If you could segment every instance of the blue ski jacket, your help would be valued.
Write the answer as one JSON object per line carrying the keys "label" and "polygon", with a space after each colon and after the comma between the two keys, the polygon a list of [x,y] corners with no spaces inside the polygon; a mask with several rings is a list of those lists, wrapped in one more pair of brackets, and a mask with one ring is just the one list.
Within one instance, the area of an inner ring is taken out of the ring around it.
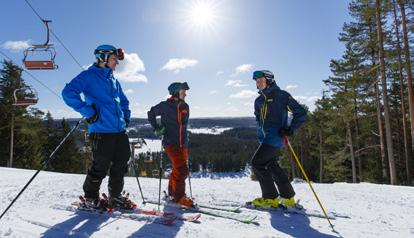
{"label": "blue ski jacket", "polygon": [[[126,131],[126,123],[130,121],[131,112],[129,108],[129,102],[122,89],[120,84],[114,76],[111,68],[100,68],[95,65],[92,65],[86,70],[82,72],[63,88],[62,95],[65,103],[79,113],[85,118],[91,118],[95,113],[98,113],[98,120],[95,122],[88,125],[88,131],[91,133],[114,133]],[[84,96],[84,101],[81,97],[82,93]]]}

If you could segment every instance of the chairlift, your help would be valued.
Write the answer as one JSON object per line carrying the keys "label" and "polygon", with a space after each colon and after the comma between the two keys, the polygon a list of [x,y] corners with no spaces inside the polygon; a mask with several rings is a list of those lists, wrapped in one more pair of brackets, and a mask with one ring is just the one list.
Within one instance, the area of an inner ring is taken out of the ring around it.
{"label": "chairlift", "polygon": [[153,162],[153,161],[152,157],[147,158],[147,157],[142,161],[147,164],[152,164]]}
{"label": "chairlift", "polygon": [[155,169],[153,170],[152,171],[152,176],[154,177],[158,177],[159,175],[159,170]]}
{"label": "chairlift", "polygon": [[14,101],[13,105],[16,106],[29,106],[37,104],[38,100],[38,95],[35,89],[28,86],[26,86],[26,87],[18,89],[15,89],[13,94],[14,96]]}
{"label": "chairlift", "polygon": [[[55,60],[56,52],[54,48],[53,49],[53,44],[49,44],[50,36],[50,31],[49,24],[52,20],[42,20],[44,23],[47,29],[47,39],[45,43],[43,44],[33,44],[28,48],[24,51],[24,54],[23,63],[26,69],[31,70],[53,70],[58,68],[58,67],[55,63],[54,58]],[[39,52],[42,52],[49,53],[49,55],[48,59],[41,60],[37,59],[28,59],[28,57],[29,53],[34,54],[39,54]]]}

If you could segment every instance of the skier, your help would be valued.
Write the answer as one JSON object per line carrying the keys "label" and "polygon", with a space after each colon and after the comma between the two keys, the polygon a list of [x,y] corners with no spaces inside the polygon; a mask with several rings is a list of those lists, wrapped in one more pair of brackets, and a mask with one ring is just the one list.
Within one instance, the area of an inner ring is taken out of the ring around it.
{"label": "skier", "polygon": [[[251,160],[251,164],[254,172],[260,184],[262,193],[262,197],[254,199],[251,203],[255,206],[262,207],[277,207],[281,204],[288,207],[295,207],[295,201],[294,197],[295,193],[293,188],[289,181],[287,176],[278,164],[278,151],[284,144],[282,136],[290,136],[304,123],[306,116],[306,111],[289,93],[280,89],[275,82],[273,72],[266,70],[260,70],[253,73],[253,80],[255,80],[259,95],[255,101],[255,115],[257,123],[257,127],[258,139],[260,144]],[[290,125],[288,125],[288,110],[294,115]]]}
{"label": "skier", "polygon": [[[156,135],[160,136],[163,135],[163,144],[165,152],[172,163],[172,171],[169,177],[168,194],[173,198],[173,202],[185,206],[190,207],[194,206],[193,200],[185,195],[185,179],[188,177],[189,169],[187,165],[188,154],[187,126],[189,118],[189,105],[185,102],[186,92],[189,88],[187,83],[174,82],[168,88],[169,93],[171,96],[165,101],[163,101],[152,107],[148,113],[148,120],[153,128]],[[157,124],[156,117],[161,115],[161,125]]]}
{"label": "skier", "polygon": [[[85,200],[83,205],[95,208],[105,206],[99,196],[99,192],[100,186],[107,173],[108,169],[110,169],[108,186],[109,198],[106,202],[113,207],[130,208],[132,202],[126,197],[121,194],[124,184],[124,175],[127,171],[127,163],[130,157],[130,149],[128,136],[125,131],[130,121],[130,115],[129,102],[122,89],[120,84],[113,74],[119,60],[123,60],[124,54],[123,49],[118,49],[111,45],[99,45],[94,52],[97,61],[86,70],[82,72],[68,83],[62,91],[62,95],[65,103],[83,116],[88,123],[88,130],[92,146],[93,163],[88,170],[83,186]],[[80,97],[80,93],[84,95],[84,100]]]}

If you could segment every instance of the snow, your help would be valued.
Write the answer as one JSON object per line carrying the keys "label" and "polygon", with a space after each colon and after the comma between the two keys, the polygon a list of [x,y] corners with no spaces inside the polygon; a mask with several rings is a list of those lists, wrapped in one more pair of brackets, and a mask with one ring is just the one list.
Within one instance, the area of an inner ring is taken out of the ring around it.
{"label": "snow", "polygon": [[[140,149],[136,149],[135,151],[135,155],[138,155],[139,153],[154,152],[159,152],[161,149],[161,140],[157,139],[145,139],[145,141],[147,145],[143,145]],[[130,141],[134,139],[130,138]]]}
{"label": "snow", "polygon": [[[0,237],[192,237],[309,237],[338,237],[336,233],[331,232],[326,219],[296,215],[289,215],[278,212],[257,211],[242,209],[242,214],[258,214],[257,224],[245,224],[226,219],[202,215],[199,223],[192,223],[176,221],[171,227],[137,220],[130,220],[103,215],[79,213],[56,209],[56,206],[66,206],[77,199],[77,196],[82,194],[83,175],[56,173],[42,171],[0,222]],[[315,189],[328,212],[343,215],[332,221],[337,231],[344,237],[414,237],[414,188],[410,187],[370,184],[371,183],[349,184],[345,183],[323,184],[313,183]],[[259,184],[243,176],[223,176],[192,178],[193,195],[199,203],[214,203],[230,201],[241,203],[260,195]],[[3,211],[24,185],[35,171],[18,169],[0,168],[0,211]],[[307,184],[297,180],[293,185],[302,205],[311,210],[320,210]],[[158,179],[140,178],[145,196],[155,199],[158,193]],[[125,188],[140,205],[140,197],[135,178],[125,178]],[[102,192],[107,192],[107,178],[102,185]],[[147,204],[145,207],[151,209],[157,206]],[[163,190],[167,185],[167,180],[163,180]]]}
{"label": "snow", "polygon": [[214,127],[208,128],[210,127],[207,127],[203,128],[190,128],[187,130],[194,134],[210,134],[217,135],[223,133],[225,131],[233,129],[232,127]]}

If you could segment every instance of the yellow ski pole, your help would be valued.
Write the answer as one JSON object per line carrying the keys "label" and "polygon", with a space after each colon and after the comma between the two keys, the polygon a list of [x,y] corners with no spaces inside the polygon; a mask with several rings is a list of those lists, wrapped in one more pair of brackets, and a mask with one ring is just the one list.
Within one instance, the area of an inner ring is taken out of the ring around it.
{"label": "yellow ski pole", "polygon": [[282,138],[287,146],[289,147],[300,169],[310,187],[313,193],[323,212],[333,231],[337,233],[334,228],[334,227],[329,218],[324,208],[311,183],[304,169],[290,143],[286,136],[283,136]]}

